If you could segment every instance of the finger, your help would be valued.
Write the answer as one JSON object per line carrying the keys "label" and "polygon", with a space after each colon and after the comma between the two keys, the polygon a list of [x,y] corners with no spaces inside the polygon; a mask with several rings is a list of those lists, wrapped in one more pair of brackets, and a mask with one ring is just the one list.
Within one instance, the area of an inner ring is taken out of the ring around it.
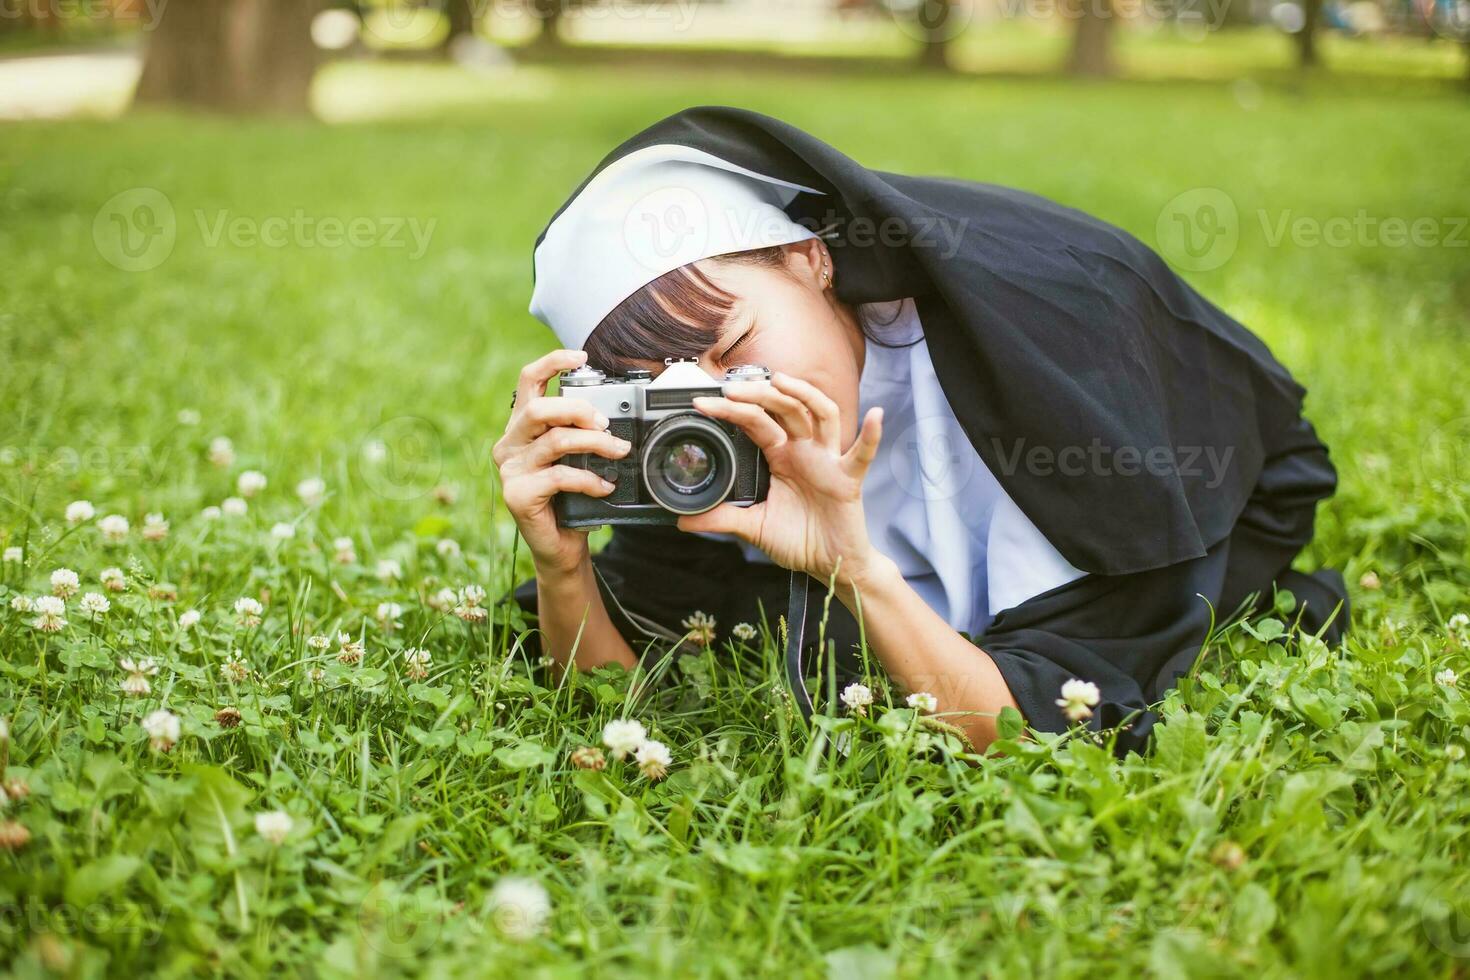
{"label": "finger", "polygon": [[611,423],[592,403],[582,399],[559,396],[536,398],[520,410],[517,418],[512,421],[511,428],[516,439],[528,443],[553,427],[572,427],[596,431],[606,430]]}
{"label": "finger", "polygon": [[690,532],[697,531],[734,534],[743,540],[754,543],[760,526],[764,507],[763,503],[743,507],[730,502],[725,502],[712,509],[699,514],[679,516],[677,526],[680,530]]}
{"label": "finger", "polygon": [[725,387],[725,397],[741,402],[757,404],[773,415],[792,438],[800,439],[811,438],[814,431],[812,419],[809,412],[799,400],[778,390],[768,383],[758,382],[733,382]]}
{"label": "finger", "polygon": [[578,453],[591,453],[611,459],[621,459],[631,450],[631,443],[607,432],[559,426],[548,430],[534,440],[525,451],[525,464],[528,469],[534,469],[553,464],[563,456]]}
{"label": "finger", "polygon": [[509,506],[512,494],[532,500],[546,500],[558,492],[574,492],[598,497],[605,496],[615,490],[615,485],[589,470],[562,464],[558,464],[533,472],[514,482],[514,490],[509,485],[504,492]]}
{"label": "finger", "polygon": [[782,372],[774,372],[769,382],[781,391],[799,400],[810,413],[814,421],[815,439],[835,450],[839,448],[841,429],[839,411],[835,402],[818,388],[805,380]]}
{"label": "finger", "polygon": [[843,456],[841,462],[844,469],[850,476],[861,479],[874,459],[881,441],[883,408],[875,405],[865,415],[854,443]]}
{"label": "finger", "polygon": [[525,366],[521,371],[517,383],[515,403],[519,407],[544,394],[547,384],[551,378],[563,371],[572,370],[585,363],[587,355],[583,350],[558,349],[550,352]]}
{"label": "finger", "polygon": [[741,428],[761,450],[768,452],[774,450],[786,442],[788,438],[787,432],[760,406],[734,402],[726,398],[715,396],[697,396],[692,399],[693,406],[706,415],[728,421]]}

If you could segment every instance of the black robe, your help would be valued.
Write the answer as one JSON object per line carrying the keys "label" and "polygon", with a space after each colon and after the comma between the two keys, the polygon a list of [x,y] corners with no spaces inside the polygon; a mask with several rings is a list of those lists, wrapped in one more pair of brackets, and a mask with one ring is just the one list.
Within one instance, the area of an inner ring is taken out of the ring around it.
{"label": "black robe", "polygon": [[[1305,391],[1251,331],[1201,296],[1144,243],[1113,225],[1028,192],[980,182],[872,171],[802,130],[751,110],[709,106],[686,109],[654,124],[614,149],[586,179],[629,152],[656,144],[690,145],[762,174],[823,190],[798,195],[786,212],[812,228],[836,228],[830,247],[837,295],[849,304],[914,298],[940,384],[971,444],[1019,508],[1071,564],[1089,574],[998,614],[978,644],[995,660],[1030,723],[1043,730],[1067,727],[1055,702],[1062,682],[1073,676],[1097,683],[1104,697],[1090,724],[1107,726],[1132,715],[1133,745],[1146,735],[1151,718],[1145,709],[1193,664],[1211,620],[1206,596],[1222,619],[1246,596],[1286,577],[1320,623],[1346,595],[1339,575],[1295,576],[1286,567],[1311,536],[1315,503],[1335,490],[1336,476],[1326,449],[1300,414]],[[745,561],[736,546],[666,529],[617,527],[597,564],[622,604],[614,618],[639,638],[638,612],[674,628],[694,608],[714,614],[722,629],[751,618],[758,597],[772,623],[784,606],[786,573]],[[534,607],[534,581],[517,588],[516,599]]]}

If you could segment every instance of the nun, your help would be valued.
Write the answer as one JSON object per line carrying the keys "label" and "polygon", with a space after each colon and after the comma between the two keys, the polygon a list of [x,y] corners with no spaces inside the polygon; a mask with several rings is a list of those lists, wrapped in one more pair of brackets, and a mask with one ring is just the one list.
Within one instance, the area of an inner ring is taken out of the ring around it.
{"label": "nun", "polygon": [[[1292,594],[1297,627],[1335,644],[1347,626],[1346,587],[1336,571],[1297,572],[1291,564],[1312,537],[1316,504],[1335,492],[1336,469],[1302,410],[1305,390],[1252,332],[1202,296],[1136,237],[1090,215],[1022,190],[953,177],[915,176],[870,169],[801,129],[751,110],[703,105],[661,119],[612,150],[554,214],[534,245],[531,313],[552,330],[561,346],[523,368],[495,457],[506,503],[531,553],[536,573],[510,597],[536,619],[543,651],[560,664],[634,666],[659,640],[723,643],[785,613],[788,674],[798,705],[809,713],[808,674],[821,678],[822,711],[846,709],[832,694],[859,677],[864,651],[896,690],[960,729],[978,749],[995,740],[1001,711],[1012,707],[1037,731],[1104,731],[1118,753],[1144,748],[1161,698],[1199,659],[1213,628]],[[613,487],[593,471],[558,462],[574,452],[620,460],[631,448],[586,401],[549,393],[549,381],[578,368],[660,374],[671,360],[694,360],[714,379],[734,365],[766,365],[771,381],[728,385],[723,396],[694,399],[695,410],[740,427],[764,452],[771,475],[767,499],[747,507],[728,502],[664,526],[614,525],[608,545],[592,555],[586,530],[558,526],[552,502],[557,493],[608,494]]]}

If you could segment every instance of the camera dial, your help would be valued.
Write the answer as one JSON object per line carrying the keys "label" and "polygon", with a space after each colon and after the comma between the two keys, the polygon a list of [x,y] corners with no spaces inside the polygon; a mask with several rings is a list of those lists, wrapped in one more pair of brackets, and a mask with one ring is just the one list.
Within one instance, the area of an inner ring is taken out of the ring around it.
{"label": "camera dial", "polygon": [[563,372],[560,377],[562,386],[570,386],[574,387],[604,384],[606,377],[604,371],[584,365],[571,371]]}

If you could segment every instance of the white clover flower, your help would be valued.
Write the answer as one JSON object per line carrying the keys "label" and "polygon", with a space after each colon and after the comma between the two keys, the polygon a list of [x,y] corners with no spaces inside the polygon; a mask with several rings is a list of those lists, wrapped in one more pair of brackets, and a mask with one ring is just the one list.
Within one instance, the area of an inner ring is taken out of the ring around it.
{"label": "white clover flower", "polygon": [[432,665],[432,657],[428,649],[410,648],[403,651],[402,655],[405,662],[405,675],[414,680],[422,680],[426,678]]}
{"label": "white clover flower", "polygon": [[249,597],[243,597],[236,600],[233,608],[242,626],[253,627],[260,625],[264,609],[262,604],[256,599]]}
{"label": "white clover flower", "polygon": [[150,692],[151,686],[148,678],[157,675],[159,668],[153,659],[145,658],[135,661],[129,658],[120,658],[119,667],[127,675],[120,683],[121,690],[132,696],[144,696]]}
{"label": "white clover flower", "polygon": [[5,548],[3,552],[3,562],[7,564],[21,564],[23,561],[23,549],[18,546],[11,546]]}
{"label": "white clover flower", "polygon": [[938,700],[933,694],[926,692],[915,692],[906,698],[907,706],[921,713],[932,713],[938,710]]}
{"label": "white clover flower", "polygon": [[97,522],[97,526],[106,544],[120,544],[126,541],[130,530],[130,524],[125,516],[113,514],[102,518]]}
{"label": "white clover flower", "polygon": [[352,538],[343,536],[335,539],[333,543],[334,551],[334,560],[340,564],[351,564],[357,561],[357,557]]}
{"label": "white clover flower", "polygon": [[150,745],[155,751],[166,752],[176,745],[181,735],[181,725],[178,717],[166,709],[158,709],[144,718],[141,724],[145,732],[150,738]]}
{"label": "white clover flower", "polygon": [[1448,629],[1453,632],[1459,633],[1463,633],[1470,630],[1470,614],[1460,612],[1451,616],[1447,623]]}
{"label": "white clover flower", "polygon": [[240,517],[245,515],[248,510],[248,503],[241,497],[231,496],[222,501],[220,508],[223,515],[230,517]]}
{"label": "white clover flower", "polygon": [[99,574],[99,581],[106,590],[114,592],[124,591],[126,587],[126,578],[121,568],[111,567],[102,570]]}
{"label": "white clover flower", "polygon": [[178,424],[188,427],[197,426],[202,421],[202,416],[198,410],[191,408],[182,408],[177,412],[176,417]]}
{"label": "white clover flower", "polygon": [[15,594],[10,601],[10,607],[13,611],[21,613],[28,613],[32,611],[34,607],[34,601],[29,597],[23,594]]}
{"label": "white clover flower", "polygon": [[210,443],[207,455],[208,460],[214,465],[221,468],[227,468],[235,462],[235,451],[232,441],[228,437],[220,436],[212,439]]}
{"label": "white clover flower", "polygon": [[551,903],[545,888],[534,880],[507,876],[497,882],[487,899],[487,912],[499,932],[507,938],[517,941],[528,941],[544,931],[551,914]]}
{"label": "white clover flower", "polygon": [[58,632],[68,624],[65,618],[65,601],[57,596],[40,596],[33,601],[33,611],[37,612],[37,617],[32,624],[33,628],[39,631],[49,633]]}
{"label": "white clover flower", "polygon": [[867,709],[873,702],[873,693],[866,685],[859,683],[854,683],[847,686],[841,694],[840,698],[850,711],[858,715],[865,715]]}
{"label": "white clover flower", "polygon": [[360,452],[362,459],[369,463],[375,464],[383,462],[388,458],[388,447],[382,440],[374,439],[363,443]]}
{"label": "white clover flower", "polygon": [[398,620],[403,612],[402,606],[395,602],[382,602],[376,608],[376,617],[381,627],[390,632],[402,625]]}
{"label": "white clover flower", "polygon": [[80,585],[80,578],[76,572],[67,568],[58,568],[51,574],[50,579],[53,595],[63,599],[71,597],[78,592]]}
{"label": "white clover flower", "polygon": [[664,743],[656,740],[644,740],[635,751],[635,759],[642,775],[651,780],[657,780],[663,778],[672,762],[670,751]]}
{"label": "white clover flower", "polygon": [[152,541],[161,541],[167,537],[169,530],[169,524],[162,513],[150,513],[145,516],[144,525],[141,533],[144,539]]}
{"label": "white clover flower", "polygon": [[737,639],[744,641],[748,641],[754,639],[758,633],[757,629],[754,625],[744,622],[736,624],[732,629],[732,635]]}
{"label": "white clover flower", "polygon": [[1452,668],[1445,668],[1434,675],[1434,681],[1438,684],[1448,687],[1455,687],[1458,682],[1458,675]]}
{"label": "white clover flower", "polygon": [[1457,743],[1451,743],[1443,749],[1445,757],[1451,761],[1457,762],[1463,760],[1466,756],[1466,752],[1465,747]]}
{"label": "white clover flower", "polygon": [[310,477],[299,482],[295,488],[298,498],[309,507],[318,506],[324,499],[327,487],[324,480],[319,477]]}
{"label": "white clover flower", "polygon": [[236,483],[237,492],[241,497],[248,498],[256,496],[266,488],[268,481],[263,473],[253,470],[247,470],[240,474]]}
{"label": "white clover flower", "polygon": [[248,663],[236,652],[231,652],[222,664],[220,669],[221,675],[226,681],[236,684],[245,682],[251,676],[251,669]]}
{"label": "white clover flower", "polygon": [[339,632],[338,637],[339,645],[338,662],[351,666],[361,663],[365,655],[365,644],[360,640],[354,640],[347,632]]}
{"label": "white clover flower", "polygon": [[254,818],[254,824],[257,834],[274,846],[282,844],[289,834],[293,826],[293,821],[289,814],[284,811],[271,811],[256,814]]}
{"label": "white clover flower", "polygon": [[65,510],[65,519],[69,524],[76,525],[92,520],[95,515],[95,508],[88,500],[78,500],[69,504]]}
{"label": "white clover flower", "polygon": [[634,719],[608,721],[603,731],[602,740],[614,759],[622,759],[629,754],[636,752],[646,739],[646,731],[643,725]]}
{"label": "white clover flower", "polygon": [[278,522],[272,528],[270,532],[271,537],[277,541],[285,541],[294,538],[297,530],[293,524],[285,522]]}
{"label": "white clover flower", "polygon": [[189,630],[196,626],[201,620],[201,614],[198,610],[190,609],[181,613],[178,618],[178,627],[183,630]]}
{"label": "white clover flower", "polygon": [[458,500],[458,490],[454,485],[448,484],[441,484],[434,487],[432,491],[432,495],[437,502],[446,506],[451,506]]}
{"label": "white clover flower", "polygon": [[88,592],[79,600],[79,610],[92,620],[98,620],[110,610],[110,601],[100,593]]}
{"label": "white clover flower", "polygon": [[330,647],[331,640],[328,636],[320,634],[313,634],[306,639],[306,646],[313,651],[322,652],[326,651]]}
{"label": "white clover flower", "polygon": [[454,589],[446,587],[438,590],[427,597],[426,602],[429,607],[441,612],[448,611],[458,603],[458,596]]}
{"label": "white clover flower", "polygon": [[487,596],[484,588],[478,585],[468,585],[461,589],[458,597],[459,602],[454,611],[458,617],[468,622],[483,622],[488,616],[488,611],[482,608],[481,604]]}
{"label": "white clover flower", "polygon": [[205,507],[201,510],[200,515],[205,521],[217,521],[221,517],[223,512],[220,506],[210,505]]}
{"label": "white clover flower", "polygon": [[400,580],[403,576],[402,566],[396,559],[379,559],[376,564],[375,573],[377,578],[385,583]]}
{"label": "white clover flower", "polygon": [[1063,708],[1063,712],[1070,721],[1075,722],[1084,721],[1092,716],[1092,709],[1100,702],[1100,691],[1094,683],[1073,678],[1063,683],[1061,690],[1061,697],[1054,703]]}
{"label": "white clover flower", "polygon": [[447,538],[442,538],[437,541],[435,548],[437,555],[443,559],[449,559],[457,557],[461,554],[461,547],[458,542],[453,539]]}
{"label": "white clover flower", "polygon": [[712,643],[715,637],[716,625],[714,618],[702,611],[696,610],[682,621],[681,625],[685,628],[687,637],[705,645]]}

